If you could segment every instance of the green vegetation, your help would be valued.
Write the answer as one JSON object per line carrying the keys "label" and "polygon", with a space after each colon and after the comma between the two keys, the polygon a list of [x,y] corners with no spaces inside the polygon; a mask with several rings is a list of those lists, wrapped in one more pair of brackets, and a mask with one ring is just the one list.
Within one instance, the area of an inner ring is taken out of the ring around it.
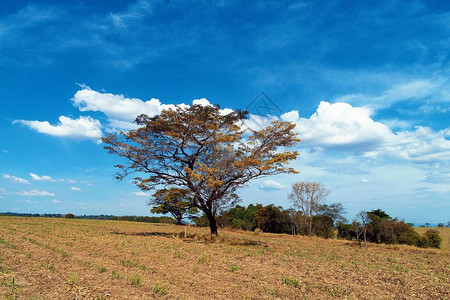
{"label": "green vegetation", "polygon": [[380,209],[379,209],[368,212],[362,212],[358,214],[360,221],[355,221],[351,224],[339,223],[337,227],[338,231],[338,238],[360,241],[362,240],[361,234],[364,234],[364,241],[366,240],[373,243],[396,244],[403,244],[427,248],[440,248],[442,240],[439,234],[439,231],[433,230],[426,231],[422,236],[413,229],[411,225],[395,218],[390,217],[388,214]]}
{"label": "green vegetation", "polygon": [[297,279],[293,279],[285,277],[283,277],[282,282],[283,280],[283,284],[290,286],[296,287],[296,289],[299,285],[299,283]]}
{"label": "green vegetation", "polygon": [[154,295],[160,294],[158,295],[163,295],[163,296],[167,294],[167,288],[163,286],[158,285],[160,284],[155,284],[153,287],[153,291]]}

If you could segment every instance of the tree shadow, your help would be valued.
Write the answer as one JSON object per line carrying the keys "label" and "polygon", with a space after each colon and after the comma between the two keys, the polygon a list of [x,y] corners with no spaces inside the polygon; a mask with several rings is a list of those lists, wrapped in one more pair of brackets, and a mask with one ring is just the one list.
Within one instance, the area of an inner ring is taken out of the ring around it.
{"label": "tree shadow", "polygon": [[223,243],[231,245],[250,246],[259,246],[268,247],[267,243],[257,240],[252,239],[231,237],[223,236],[212,236],[209,234],[195,234],[183,232],[176,233],[160,232],[156,231],[146,232],[123,232],[113,231],[112,234],[128,236],[137,236],[146,237],[155,236],[182,240],[183,242],[187,242],[212,243]]}
{"label": "tree shadow", "polygon": [[171,237],[170,238],[176,237],[180,234],[169,233],[165,232],[159,232],[155,231],[151,232],[123,232],[113,231],[112,234],[130,236],[141,236],[145,237],[150,236]]}

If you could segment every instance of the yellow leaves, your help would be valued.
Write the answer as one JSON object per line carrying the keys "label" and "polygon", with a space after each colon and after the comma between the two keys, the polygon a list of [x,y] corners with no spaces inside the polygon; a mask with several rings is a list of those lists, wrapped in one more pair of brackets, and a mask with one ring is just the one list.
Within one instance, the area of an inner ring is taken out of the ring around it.
{"label": "yellow leaves", "polygon": [[235,167],[238,168],[243,168],[245,165],[243,161],[235,161],[234,164]]}
{"label": "yellow leaves", "polygon": [[206,180],[206,184],[209,188],[213,189],[219,187],[223,185],[223,182],[220,180],[216,180],[211,177],[208,177]]}

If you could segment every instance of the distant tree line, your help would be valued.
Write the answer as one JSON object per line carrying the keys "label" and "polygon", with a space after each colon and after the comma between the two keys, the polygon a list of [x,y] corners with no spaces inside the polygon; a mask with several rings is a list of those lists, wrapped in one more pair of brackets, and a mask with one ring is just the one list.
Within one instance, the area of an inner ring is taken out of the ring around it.
{"label": "distant tree line", "polygon": [[65,214],[41,214],[21,213],[17,213],[7,212],[5,213],[0,213],[0,215],[10,216],[31,217],[43,217],[52,218],[83,219],[108,220],[117,220],[128,221],[141,222],[158,223],[162,223],[175,224],[174,219],[164,216],[160,217],[150,216],[125,216],[103,215],[75,215],[71,213]]}
{"label": "distant tree line", "polygon": [[390,244],[404,244],[422,247],[425,248],[429,247],[436,248],[440,248],[442,239],[437,230],[429,230],[424,234],[422,236],[413,229],[411,223],[406,223],[402,220],[390,217],[388,214],[380,209],[379,209],[368,212],[362,212],[358,213],[357,217],[352,223],[348,224],[341,222],[337,225],[338,232],[337,237],[342,239],[355,240],[358,242],[364,242],[364,246],[368,242]]}
{"label": "distant tree line", "polygon": [[[304,235],[308,234],[309,230],[304,221],[305,217],[302,212],[291,209],[283,209],[282,207],[271,204],[266,206],[259,204],[255,205],[251,204],[246,207],[239,205],[224,211],[216,217],[219,228],[229,228],[253,231],[257,229],[263,232],[273,233],[300,234]],[[325,210],[312,218],[311,234],[315,236],[326,238],[335,238],[333,222],[333,218],[325,214]],[[203,215],[197,217],[191,218],[196,225],[208,227],[208,219]]]}

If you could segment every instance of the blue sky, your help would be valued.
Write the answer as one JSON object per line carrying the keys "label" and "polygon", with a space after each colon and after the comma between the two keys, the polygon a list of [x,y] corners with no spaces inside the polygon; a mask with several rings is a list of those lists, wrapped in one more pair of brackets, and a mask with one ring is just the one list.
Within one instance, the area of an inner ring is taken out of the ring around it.
{"label": "blue sky", "polygon": [[366,1],[222,1],[26,1],[2,2],[0,12],[0,211],[43,213],[106,214],[127,214],[148,215],[147,197],[128,181],[116,182],[113,178],[116,158],[107,154],[98,138],[107,130],[128,128],[136,113],[156,114],[168,104],[191,104],[197,99],[233,109],[246,108],[262,91],[270,98],[274,116],[251,108],[252,121],[265,122],[274,118],[295,122],[302,142],[298,147],[300,158],[292,164],[301,174],[260,179],[240,191],[244,203],[274,203],[289,208],[287,197],[292,183],[299,181],[319,181],[332,190],[327,202],[342,202],[346,208],[350,220],[358,211],[378,208],[411,222],[445,222],[450,220],[450,89],[448,84],[450,43],[450,4],[446,1]]}

